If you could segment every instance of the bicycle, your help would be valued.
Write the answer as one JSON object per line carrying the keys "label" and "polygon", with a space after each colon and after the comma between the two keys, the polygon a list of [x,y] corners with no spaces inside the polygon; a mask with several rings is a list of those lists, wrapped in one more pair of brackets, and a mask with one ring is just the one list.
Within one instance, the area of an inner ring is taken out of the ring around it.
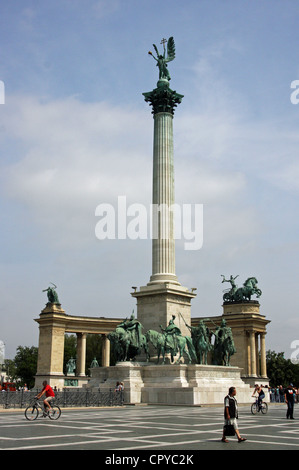
{"label": "bicycle", "polygon": [[28,406],[25,410],[25,416],[27,420],[32,421],[37,419],[40,413],[42,413],[42,417],[48,417],[52,420],[58,420],[61,415],[61,410],[59,406],[54,404],[51,404],[51,406],[50,410],[46,411],[44,409],[39,402],[37,398],[36,397],[34,403]]}
{"label": "bicycle", "polygon": [[257,398],[255,402],[251,406],[251,412],[254,416],[257,412],[260,412],[260,410],[262,414],[266,414],[268,411],[268,407],[267,403],[263,402],[262,400],[260,404],[259,403]]}

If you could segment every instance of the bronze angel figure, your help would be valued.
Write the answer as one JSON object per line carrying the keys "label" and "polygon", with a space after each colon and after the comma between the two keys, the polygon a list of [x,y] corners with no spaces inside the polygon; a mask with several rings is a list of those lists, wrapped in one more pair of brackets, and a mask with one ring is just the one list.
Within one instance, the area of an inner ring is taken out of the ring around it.
{"label": "bronze angel figure", "polygon": [[[156,64],[159,68],[159,80],[163,79],[169,81],[171,78],[167,67],[167,63],[175,59],[175,45],[173,37],[169,37],[168,42],[166,39],[162,39],[161,44],[163,44],[163,50],[164,48],[163,55],[158,53],[159,52],[155,44],[153,44],[153,46],[156,52],[157,56],[156,58],[150,50],[149,53],[157,62],[157,64]],[[166,55],[166,50],[165,43],[167,43],[167,58]]]}

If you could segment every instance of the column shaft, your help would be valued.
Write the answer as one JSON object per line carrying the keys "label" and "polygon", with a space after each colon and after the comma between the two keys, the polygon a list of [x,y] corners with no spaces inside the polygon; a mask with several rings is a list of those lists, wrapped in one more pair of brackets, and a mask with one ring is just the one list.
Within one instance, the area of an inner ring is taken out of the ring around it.
{"label": "column shaft", "polygon": [[255,333],[256,332],[252,331],[250,333],[250,346],[251,364],[251,376],[256,376],[256,356],[255,337]]}
{"label": "column shaft", "polygon": [[109,367],[110,365],[110,342],[107,337],[107,335],[103,334],[102,337],[102,366],[105,367]]}
{"label": "column shaft", "polygon": [[263,332],[260,337],[261,342],[260,347],[261,345],[261,375],[264,379],[265,378],[267,377],[266,358],[266,352],[265,339],[265,335]]}
{"label": "column shaft", "polygon": [[77,375],[80,376],[86,376],[85,371],[86,351],[86,334],[84,333],[78,333],[77,336]]}
{"label": "column shaft", "polygon": [[154,115],[153,177],[153,229],[152,252],[152,275],[149,283],[154,283],[169,282],[178,284],[177,278],[175,274],[175,251],[174,228],[174,175],[173,152],[173,117],[171,113],[165,112],[161,112]]}

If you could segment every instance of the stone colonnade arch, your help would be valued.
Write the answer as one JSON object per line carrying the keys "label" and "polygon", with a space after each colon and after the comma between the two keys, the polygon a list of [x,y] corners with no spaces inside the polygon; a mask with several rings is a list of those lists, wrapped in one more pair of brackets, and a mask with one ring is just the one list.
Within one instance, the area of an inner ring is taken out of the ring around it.
{"label": "stone colonnade arch", "polygon": [[37,372],[35,378],[35,386],[39,388],[45,379],[52,386],[59,388],[64,388],[65,376],[63,370],[65,333],[72,333],[77,335],[77,351],[76,378],[80,387],[87,382],[85,367],[86,349],[86,338],[87,334],[101,334],[103,339],[102,360],[102,366],[110,366],[110,342],[107,337],[108,333],[114,330],[123,319],[96,317],[88,317],[67,315],[59,304],[47,304],[46,308],[42,310],[39,318],[34,320],[39,324],[39,336],[38,357]]}

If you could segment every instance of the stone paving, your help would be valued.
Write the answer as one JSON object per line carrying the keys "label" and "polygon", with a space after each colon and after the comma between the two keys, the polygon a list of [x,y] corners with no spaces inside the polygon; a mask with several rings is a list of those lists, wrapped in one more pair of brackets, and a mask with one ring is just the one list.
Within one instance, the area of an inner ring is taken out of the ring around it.
{"label": "stone paving", "polygon": [[[58,421],[52,421],[47,418],[39,418],[31,423],[24,418],[24,410],[12,411],[0,410],[0,451],[7,450],[101,450],[104,458],[113,458],[114,462],[107,461],[104,463],[127,463],[114,460],[121,455],[131,456],[140,455],[138,451],[147,451],[145,459],[152,458],[148,463],[157,464],[158,455],[168,456],[174,454],[194,456],[182,463],[195,464],[200,450],[299,450],[299,406],[295,405],[295,420],[286,420],[286,404],[270,404],[267,415],[251,415],[250,406],[239,406],[239,418],[238,423],[241,435],[247,438],[246,442],[238,443],[236,437],[229,438],[229,444],[221,443],[223,420],[223,407],[143,406],[130,406],[106,408],[62,409],[62,415]],[[296,418],[298,408],[298,421]]]}

